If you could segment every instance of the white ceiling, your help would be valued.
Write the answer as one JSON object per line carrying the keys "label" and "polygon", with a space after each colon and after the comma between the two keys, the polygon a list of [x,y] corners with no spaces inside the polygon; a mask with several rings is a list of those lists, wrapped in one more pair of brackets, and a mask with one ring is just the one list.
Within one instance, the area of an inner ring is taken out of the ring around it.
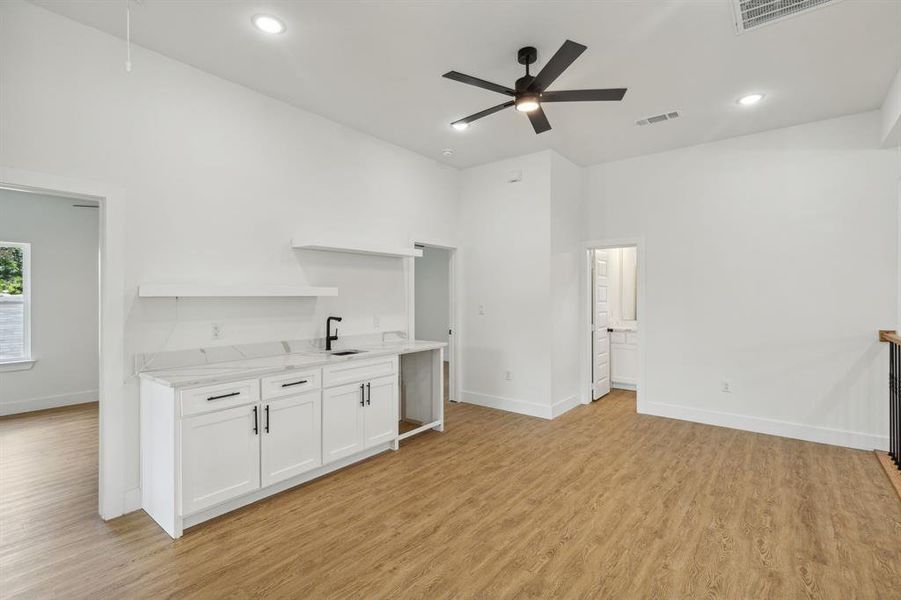
{"label": "white ceiling", "polygon": [[[549,148],[585,165],[878,108],[901,61],[901,2],[894,0],[847,0],[736,36],[731,1],[459,2],[344,1],[336,2],[144,0],[132,3],[132,39],[140,45],[453,166],[464,167]],[[441,78],[452,69],[510,86],[523,72],[515,57],[518,47],[534,44],[539,50],[539,69],[567,37],[589,48],[550,89],[629,87],[622,103],[557,103],[544,107],[554,130],[537,136],[524,115],[510,109],[485,118],[461,133],[449,128],[449,122],[506,100],[504,96]],[[124,3],[107,0],[36,0],[36,4],[113,34],[124,37]],[[288,33],[270,37],[252,28],[250,18],[257,13],[274,13],[288,24]],[[680,110],[680,119],[644,127],[634,126],[636,119],[672,110]],[[766,101],[751,109],[739,107],[734,100],[751,91],[765,91]],[[450,158],[441,155],[446,147],[455,150]]]}

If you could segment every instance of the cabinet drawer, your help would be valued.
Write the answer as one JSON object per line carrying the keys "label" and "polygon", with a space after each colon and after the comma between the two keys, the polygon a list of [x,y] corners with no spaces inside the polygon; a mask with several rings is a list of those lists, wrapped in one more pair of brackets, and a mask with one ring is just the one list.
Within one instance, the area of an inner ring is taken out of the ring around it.
{"label": "cabinet drawer", "polygon": [[271,376],[263,377],[261,381],[261,391],[262,399],[265,400],[292,395],[321,387],[321,370],[317,369],[302,371],[298,370]]}
{"label": "cabinet drawer", "polygon": [[181,405],[181,414],[185,416],[240,406],[258,401],[260,396],[259,379],[249,379],[240,381],[201,387],[182,391],[180,395]]}
{"label": "cabinet drawer", "polygon": [[396,354],[385,357],[367,360],[355,360],[327,366],[323,368],[323,387],[329,387],[371,379],[395,374],[397,370],[397,364],[398,360]]}

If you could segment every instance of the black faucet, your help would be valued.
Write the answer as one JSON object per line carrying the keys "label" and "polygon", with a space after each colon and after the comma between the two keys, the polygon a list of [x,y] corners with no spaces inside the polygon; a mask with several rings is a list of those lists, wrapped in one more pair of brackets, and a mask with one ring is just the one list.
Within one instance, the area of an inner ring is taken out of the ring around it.
{"label": "black faucet", "polygon": [[331,342],[338,340],[338,333],[336,328],[334,337],[331,334],[331,323],[334,319],[334,321],[341,322],[343,318],[339,317],[329,316],[326,323],[326,351],[331,351]]}

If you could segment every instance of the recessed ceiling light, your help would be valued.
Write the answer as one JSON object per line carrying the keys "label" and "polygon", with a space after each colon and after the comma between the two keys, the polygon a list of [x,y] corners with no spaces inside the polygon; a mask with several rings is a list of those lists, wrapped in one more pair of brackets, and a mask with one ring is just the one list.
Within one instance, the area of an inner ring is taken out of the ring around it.
{"label": "recessed ceiling light", "polygon": [[273,34],[279,34],[286,31],[286,25],[279,19],[270,15],[260,14],[252,17],[252,24],[260,30],[266,33]]}
{"label": "recessed ceiling light", "polygon": [[742,97],[737,101],[739,105],[746,106],[750,106],[756,104],[762,100],[766,95],[762,93],[754,93]]}
{"label": "recessed ceiling light", "polygon": [[452,123],[452,127],[456,130],[461,131],[467,129],[470,125],[466,122],[460,121],[462,122],[458,122]]}
{"label": "recessed ceiling light", "polygon": [[454,153],[454,151],[453,150],[448,148],[449,149],[443,149],[442,151],[442,155],[446,157],[449,157],[453,155]]}

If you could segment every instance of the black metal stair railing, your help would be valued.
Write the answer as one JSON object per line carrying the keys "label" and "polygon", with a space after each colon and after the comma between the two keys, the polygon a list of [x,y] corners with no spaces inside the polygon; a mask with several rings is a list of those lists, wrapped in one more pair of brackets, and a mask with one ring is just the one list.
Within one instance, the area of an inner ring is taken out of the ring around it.
{"label": "black metal stair railing", "polygon": [[889,449],[888,454],[895,466],[901,470],[901,338],[894,331],[880,331],[879,341],[888,342],[890,346],[889,371]]}
{"label": "black metal stair railing", "polygon": [[890,348],[889,382],[890,398],[889,455],[897,467],[901,470],[901,347],[894,340],[890,340]]}

